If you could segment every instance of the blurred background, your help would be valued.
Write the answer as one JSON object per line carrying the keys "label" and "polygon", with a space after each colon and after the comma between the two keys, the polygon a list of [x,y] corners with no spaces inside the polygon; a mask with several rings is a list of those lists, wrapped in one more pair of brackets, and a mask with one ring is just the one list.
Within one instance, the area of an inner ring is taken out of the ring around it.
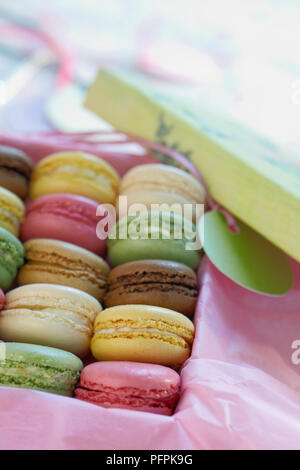
{"label": "blurred background", "polygon": [[99,67],[117,65],[135,70],[162,90],[234,118],[259,131],[300,154],[300,63],[299,59],[300,19],[300,0],[144,0],[55,0],[49,1],[23,0],[0,0],[0,127],[10,132],[47,130],[52,127],[62,130],[90,130],[106,128],[106,124],[82,109],[81,103],[86,89],[93,80]]}

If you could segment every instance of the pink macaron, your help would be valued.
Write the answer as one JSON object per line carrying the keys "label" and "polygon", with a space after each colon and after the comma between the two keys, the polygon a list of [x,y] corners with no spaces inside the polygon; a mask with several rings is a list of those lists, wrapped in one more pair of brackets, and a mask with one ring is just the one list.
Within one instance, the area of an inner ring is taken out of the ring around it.
{"label": "pink macaron", "polygon": [[3,308],[5,303],[5,295],[3,291],[2,290],[1,288],[0,290],[0,312]]}
{"label": "pink macaron", "polygon": [[113,361],[104,361],[90,364],[85,367],[81,374],[79,386],[75,389],[75,397],[90,403],[108,408],[120,408],[138,411],[152,412],[158,414],[171,415],[176,405],[179,398],[180,384],[180,377],[174,370],[160,365],[131,362]]}
{"label": "pink macaron", "polygon": [[76,195],[64,193],[58,193],[39,197],[28,205],[25,219],[21,227],[21,232],[20,237],[23,242],[35,238],[46,238],[55,239],[75,244],[102,256],[106,253],[106,240],[102,240],[97,237],[96,228],[102,217],[95,215],[100,204],[90,199]]}

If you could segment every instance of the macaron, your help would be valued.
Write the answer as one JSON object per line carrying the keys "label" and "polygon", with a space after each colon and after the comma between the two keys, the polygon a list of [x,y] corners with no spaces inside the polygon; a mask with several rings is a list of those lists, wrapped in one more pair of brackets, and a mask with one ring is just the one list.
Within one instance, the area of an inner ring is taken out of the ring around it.
{"label": "macaron", "polygon": [[90,199],[78,195],[58,193],[40,197],[29,204],[24,222],[21,227],[20,237],[24,242],[33,238],[42,238],[55,239],[75,244],[100,255],[104,255],[106,248],[106,240],[98,239],[96,231],[97,225],[101,218],[97,216],[98,203]]}
{"label": "macaron", "polygon": [[27,241],[24,245],[26,262],[18,273],[18,281],[19,285],[33,284],[38,283],[47,283],[67,286],[83,290],[100,301],[103,299],[106,290],[107,280],[110,269],[106,262],[100,257],[89,251],[75,245],[56,240],[48,239],[34,239]]}
{"label": "macaron", "polygon": [[16,237],[6,230],[0,227],[0,288],[6,291],[10,286],[15,277],[16,277],[17,271],[22,265],[24,261],[24,249],[22,244]]}
{"label": "macaron", "polygon": [[119,176],[112,166],[97,156],[78,151],[70,151],[66,152],[56,153],[45,158],[40,161],[35,168],[32,175],[29,192],[30,199],[34,199],[41,196],[54,193],[70,193],[80,195],[94,200],[100,203],[107,203],[114,204],[116,199],[119,185]]}
{"label": "macaron", "polygon": [[5,303],[5,295],[3,291],[2,290],[1,288],[0,290],[0,312],[3,308]]}
{"label": "macaron", "polygon": [[175,311],[155,306],[143,305],[123,305],[108,308],[96,317],[94,328],[94,335],[91,342],[91,350],[93,355],[97,360],[106,361],[129,361],[150,363],[179,368],[189,356],[194,336],[194,325],[187,317]]}
{"label": "macaron", "polygon": [[195,204],[204,204],[205,200],[205,190],[201,183],[192,175],[183,170],[168,165],[160,164],[145,164],[136,166],[127,172],[121,181],[119,195],[127,197],[127,203],[129,210],[128,214],[131,214],[130,207],[136,204],[144,204],[146,210],[151,210],[153,204],[164,204],[174,207],[174,211],[183,214],[183,209],[185,205],[194,206],[190,212],[189,217],[195,217],[196,211]]}
{"label": "macaron", "polygon": [[[197,277],[194,271],[190,268],[180,263],[162,260],[143,260],[123,264],[116,267],[110,272],[108,279],[108,289],[104,299],[105,307],[109,307],[126,304],[145,304],[158,306],[175,310],[187,316],[192,316],[196,305],[198,292],[197,285]],[[24,266],[21,271],[25,269]]]}
{"label": "macaron", "polygon": [[33,166],[31,161],[27,155],[22,151],[11,147],[0,145],[0,186],[4,187],[14,193],[22,199],[26,198],[29,186],[29,182]]}
{"label": "macaron", "polygon": [[160,211],[150,211],[146,212],[142,212],[136,215],[122,217],[112,229],[109,234],[108,245],[109,258],[112,266],[138,260],[151,259],[161,259],[179,262],[185,264],[193,269],[197,268],[201,259],[200,242],[197,241],[197,236],[196,226],[189,220],[177,214]]}
{"label": "macaron", "polygon": [[16,236],[20,235],[19,234],[20,224],[24,218],[25,212],[25,206],[20,198],[10,191],[0,186],[0,227],[4,228]]}
{"label": "macaron", "polygon": [[179,398],[180,384],[180,377],[177,372],[167,367],[154,364],[149,364],[133,362],[109,362],[104,361],[90,364],[85,367],[81,373],[79,386],[75,390],[75,397],[93,404],[108,408],[121,408],[131,410],[149,412],[166,415],[171,415],[176,405]]}
{"label": "macaron", "polygon": [[80,359],[74,355],[68,352],[54,348],[29,344],[15,343],[8,342],[3,344],[4,356],[0,362],[0,386],[16,387],[39,390],[46,392],[68,396],[72,396],[74,388],[79,378],[83,365]]}
{"label": "macaron", "polygon": [[6,296],[5,308],[0,313],[0,340],[35,344],[58,348],[68,351],[80,357],[84,357],[89,352],[90,341],[93,331],[93,324],[96,317],[101,311],[102,307],[96,299],[84,292],[70,287],[48,284],[32,284],[23,286],[10,291]]}

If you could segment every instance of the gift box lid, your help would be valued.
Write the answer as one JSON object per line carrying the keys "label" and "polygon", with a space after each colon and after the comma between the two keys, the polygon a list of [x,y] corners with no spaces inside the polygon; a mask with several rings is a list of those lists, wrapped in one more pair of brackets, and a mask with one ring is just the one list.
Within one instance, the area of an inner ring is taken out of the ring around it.
{"label": "gift box lid", "polygon": [[126,71],[104,69],[99,72],[86,97],[86,107],[100,116],[120,130],[154,141],[163,143],[174,148],[187,156],[195,163],[202,174],[213,197],[229,211],[294,258],[300,262],[300,246],[298,242],[300,233],[300,167],[299,159],[262,136],[240,125],[215,115],[205,109],[195,109],[189,104],[182,103],[173,97],[162,94],[136,74]]}

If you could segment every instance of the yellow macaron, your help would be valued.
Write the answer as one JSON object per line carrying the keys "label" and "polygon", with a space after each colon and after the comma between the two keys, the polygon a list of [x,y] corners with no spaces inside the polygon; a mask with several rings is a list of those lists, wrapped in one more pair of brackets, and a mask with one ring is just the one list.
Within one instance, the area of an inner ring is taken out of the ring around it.
{"label": "yellow macaron", "polygon": [[97,360],[133,361],[159,364],[175,368],[179,368],[189,356],[194,336],[194,325],[187,317],[175,311],[155,306],[134,304],[136,305],[122,305],[109,308],[100,313],[95,320],[94,333],[91,343],[91,352]]}
{"label": "yellow macaron", "polygon": [[47,194],[58,193],[70,193],[80,195],[94,200],[100,203],[115,203],[119,185],[119,176],[112,166],[97,156],[78,151],[71,151],[53,154],[40,161],[33,171],[31,181],[29,192],[30,200]]}
{"label": "yellow macaron", "polygon": [[20,198],[10,191],[0,186],[0,226],[8,231],[14,235],[18,237],[19,233],[20,224],[24,218],[25,210],[25,206]]}

